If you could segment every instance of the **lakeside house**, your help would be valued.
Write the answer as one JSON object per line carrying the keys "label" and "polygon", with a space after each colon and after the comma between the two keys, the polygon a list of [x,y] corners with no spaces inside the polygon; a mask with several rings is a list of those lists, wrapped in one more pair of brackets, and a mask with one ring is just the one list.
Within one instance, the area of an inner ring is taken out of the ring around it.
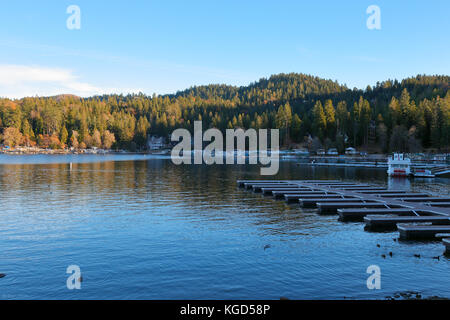
{"label": "lakeside house", "polygon": [[147,148],[150,150],[158,150],[163,148],[166,146],[164,137],[160,137],[153,135],[149,135],[147,139]]}
{"label": "lakeside house", "polygon": [[308,156],[310,154],[308,150],[304,148],[299,148],[301,149],[293,149],[293,152],[298,155],[304,156]]}
{"label": "lakeside house", "polygon": [[317,155],[325,155],[326,153],[324,149],[318,149],[316,152]]}
{"label": "lakeside house", "polygon": [[327,153],[329,155],[338,155],[338,152],[336,148],[330,148]]}
{"label": "lakeside house", "polygon": [[449,161],[450,159],[450,155],[446,154],[436,154],[434,155],[432,160],[435,161],[443,161],[441,162]]}

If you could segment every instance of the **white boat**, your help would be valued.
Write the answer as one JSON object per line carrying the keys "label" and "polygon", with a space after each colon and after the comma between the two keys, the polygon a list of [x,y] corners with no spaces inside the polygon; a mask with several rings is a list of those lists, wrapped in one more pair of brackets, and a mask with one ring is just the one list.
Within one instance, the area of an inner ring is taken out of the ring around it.
{"label": "white boat", "polygon": [[426,169],[421,169],[417,168],[416,170],[415,168],[413,175],[414,177],[423,178],[433,178],[436,176],[430,171],[432,170]]}
{"label": "white boat", "polygon": [[309,156],[309,151],[306,149],[293,149],[293,151],[296,155],[305,156]]}
{"label": "white boat", "polygon": [[338,155],[338,152],[336,148],[330,148],[327,153],[329,155]]}
{"label": "white boat", "polygon": [[396,177],[408,177],[411,173],[410,166],[411,168],[411,160],[408,158],[404,157],[404,155],[400,153],[395,153],[393,156],[388,158],[388,168],[387,172],[389,176]]}
{"label": "white boat", "polygon": [[151,154],[156,155],[170,155],[171,151],[171,150],[166,149],[162,149],[157,151],[151,152]]}

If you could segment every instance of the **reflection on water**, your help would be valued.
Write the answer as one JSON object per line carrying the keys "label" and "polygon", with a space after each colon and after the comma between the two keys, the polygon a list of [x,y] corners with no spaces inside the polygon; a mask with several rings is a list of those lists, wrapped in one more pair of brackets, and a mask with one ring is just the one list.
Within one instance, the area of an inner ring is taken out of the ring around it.
{"label": "reflection on water", "polygon": [[[259,179],[259,167],[244,165],[208,166],[204,165],[176,166],[163,157],[126,155],[122,156],[61,156],[18,157],[0,156],[0,233],[2,240],[0,244],[0,272],[8,275],[0,280],[0,299],[19,298],[56,298],[153,299],[258,298],[277,299],[282,296],[307,299],[335,298],[382,298],[398,291],[413,290],[428,295],[450,296],[450,262],[447,257],[437,261],[431,257],[442,254],[443,246],[439,243],[399,243],[393,240],[397,233],[364,233],[362,223],[339,223],[335,216],[319,216],[313,211],[236,188],[236,179]],[[282,161],[277,179],[339,179],[365,182],[397,189],[428,191],[438,194],[450,194],[448,179],[435,179],[432,184],[425,181],[387,180],[385,169],[335,168],[300,166],[294,161]],[[80,265],[83,275],[82,289],[71,291],[66,288],[66,267],[72,264]],[[367,267],[373,264],[380,265],[382,273],[382,290],[366,289]],[[394,253],[392,258],[382,259],[381,254]],[[415,253],[421,253],[422,259],[413,258]]]}

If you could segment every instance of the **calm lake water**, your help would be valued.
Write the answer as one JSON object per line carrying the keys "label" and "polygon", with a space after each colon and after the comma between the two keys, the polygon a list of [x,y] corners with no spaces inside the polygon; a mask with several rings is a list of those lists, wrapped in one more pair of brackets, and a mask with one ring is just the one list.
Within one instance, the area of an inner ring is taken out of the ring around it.
{"label": "calm lake water", "polygon": [[[314,209],[308,210],[237,188],[236,179],[259,179],[259,167],[247,165],[209,166],[205,165],[177,166],[164,157],[131,155],[23,156],[0,155],[0,272],[7,276],[0,279],[0,299],[278,299],[283,296],[292,299],[378,299],[393,295],[397,292],[416,291],[426,297],[434,295],[450,298],[450,258],[441,257],[439,261],[431,257],[442,255],[444,248],[440,242],[394,242],[398,232],[372,233],[363,231],[363,223],[340,223],[335,216],[318,216]],[[430,182],[407,180],[388,180],[384,169],[342,168],[298,166],[296,160],[281,161],[277,179],[339,179],[377,184],[395,189],[426,191],[443,195],[450,195],[449,179],[435,179]],[[66,268],[70,265],[80,265],[83,278],[81,290],[68,290]],[[367,290],[367,266],[376,264],[381,268],[381,290]],[[394,256],[384,259],[380,256],[391,251]],[[421,254],[421,259],[415,258],[413,254]]]}

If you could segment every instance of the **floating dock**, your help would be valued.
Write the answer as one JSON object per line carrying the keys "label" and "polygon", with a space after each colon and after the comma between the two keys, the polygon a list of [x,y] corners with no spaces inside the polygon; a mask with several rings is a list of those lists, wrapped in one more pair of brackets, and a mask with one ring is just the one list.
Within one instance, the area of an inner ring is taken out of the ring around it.
{"label": "floating dock", "polygon": [[436,240],[436,234],[442,233],[446,233],[450,232],[450,225],[437,225],[439,226],[433,225],[398,225],[397,227],[400,233],[400,239],[431,239]]}
{"label": "floating dock", "polygon": [[261,192],[266,195],[272,195],[272,192],[275,191],[281,191],[290,192],[292,191],[296,192],[304,190],[305,191],[310,190],[306,188],[299,188],[295,187],[291,188],[288,187],[284,188],[263,187],[262,189],[261,187]]}
{"label": "floating dock", "polygon": [[[370,217],[378,221],[379,215],[385,216],[382,218],[393,217],[388,215],[408,216],[417,217],[415,215],[417,212],[412,209],[404,208],[388,208],[390,209],[382,208],[362,208],[360,209],[338,209],[337,212],[339,216],[341,221],[367,221],[363,218],[370,215],[372,216],[377,215],[377,217]],[[370,225],[371,220],[368,222],[366,222],[366,225]]]}
{"label": "floating dock", "polygon": [[340,208],[373,208],[371,209],[378,208],[390,208],[384,203],[380,202],[360,200],[349,199],[346,201],[338,202],[331,200],[329,202],[325,201],[321,201],[316,204],[319,214],[336,214]]}
{"label": "floating dock", "polygon": [[433,175],[438,176],[450,176],[450,166],[438,166],[430,168],[430,172],[431,171]]}
{"label": "floating dock", "polygon": [[[371,230],[384,229],[382,230],[393,229],[397,229],[397,224],[402,223],[420,223],[445,224],[450,224],[450,216],[449,218],[438,216],[373,216],[371,212],[371,215],[366,215],[363,219],[366,225],[367,229]],[[397,210],[403,210],[402,208]]]}
{"label": "floating dock", "polygon": [[[340,162],[322,162],[300,163],[303,165],[319,166],[342,167],[351,167],[374,168],[388,168],[387,162],[383,161],[371,161],[367,162],[350,162],[346,163]],[[450,166],[446,165],[432,165],[432,166],[414,163],[410,166],[413,170],[418,169],[428,169],[431,173],[431,177],[450,177]]]}
{"label": "floating dock", "polygon": [[302,204],[302,201],[308,201],[316,203],[316,202],[323,201],[331,200],[340,201],[345,199],[345,197],[341,195],[337,194],[333,195],[329,194],[322,193],[324,194],[319,194],[315,193],[311,194],[301,193],[303,194],[285,194],[284,197],[287,202],[296,202]]}
{"label": "floating dock", "polygon": [[[304,208],[317,208],[318,214],[337,214],[340,221],[364,221],[366,230],[388,230],[397,229],[401,239],[430,239],[437,240],[436,235],[450,234],[450,197],[436,197],[427,193],[417,193],[398,190],[390,190],[384,187],[333,180],[237,180],[238,186],[256,192],[261,192],[267,196],[272,196],[276,199],[283,199],[290,203],[297,203]],[[443,236],[443,242],[448,250],[450,237]]]}

